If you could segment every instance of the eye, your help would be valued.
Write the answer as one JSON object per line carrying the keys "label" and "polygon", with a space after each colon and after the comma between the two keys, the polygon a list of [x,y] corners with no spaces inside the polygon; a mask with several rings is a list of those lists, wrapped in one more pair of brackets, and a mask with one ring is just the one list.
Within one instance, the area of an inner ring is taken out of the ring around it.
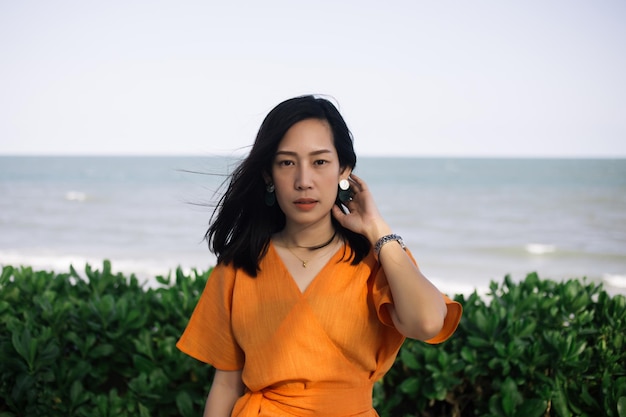
{"label": "eye", "polygon": [[278,166],[289,166],[294,165],[294,162],[290,160],[286,160],[286,159],[284,160],[278,160],[277,163]]}
{"label": "eye", "polygon": [[327,164],[329,161],[321,159],[319,159],[314,161],[314,165],[315,165],[321,166]]}

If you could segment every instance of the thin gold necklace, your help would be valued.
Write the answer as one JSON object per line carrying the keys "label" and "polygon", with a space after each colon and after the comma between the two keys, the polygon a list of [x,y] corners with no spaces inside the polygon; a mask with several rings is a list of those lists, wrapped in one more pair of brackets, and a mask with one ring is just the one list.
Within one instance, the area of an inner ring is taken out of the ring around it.
{"label": "thin gold necklace", "polygon": [[302,267],[305,268],[307,267],[307,263],[314,259],[304,260],[299,257],[299,256],[294,253],[292,249],[288,246],[287,245],[287,249],[302,263]]}

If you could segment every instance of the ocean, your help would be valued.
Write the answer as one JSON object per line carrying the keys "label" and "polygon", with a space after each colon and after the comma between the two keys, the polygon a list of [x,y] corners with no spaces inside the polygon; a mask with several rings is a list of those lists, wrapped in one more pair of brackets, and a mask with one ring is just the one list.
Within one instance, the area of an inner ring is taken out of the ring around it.
{"label": "ocean", "polygon": [[[364,179],[373,191],[380,210],[395,232],[403,236],[422,270],[440,289],[448,294],[486,292],[491,281],[501,282],[506,274],[518,281],[533,271],[541,277],[557,280],[586,277],[589,281],[602,282],[609,292],[626,293],[626,159],[496,159],[454,158],[381,158],[365,157],[358,160],[355,173]],[[0,156],[0,265],[24,265],[63,272],[72,264],[80,271],[86,263],[100,268],[104,259],[111,259],[114,271],[135,274],[148,285],[155,285],[155,275],[166,275],[178,266],[186,270],[210,268],[216,262],[203,239],[212,211],[211,204],[217,200],[226,174],[232,170],[237,161],[224,157],[48,157]]]}

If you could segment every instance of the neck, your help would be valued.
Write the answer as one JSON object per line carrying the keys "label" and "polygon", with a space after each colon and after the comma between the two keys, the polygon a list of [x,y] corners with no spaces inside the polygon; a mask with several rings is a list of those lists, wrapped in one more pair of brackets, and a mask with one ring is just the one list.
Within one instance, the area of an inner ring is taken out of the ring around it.
{"label": "neck", "polygon": [[336,236],[336,231],[334,231],[332,235],[328,240],[323,243],[317,245],[309,246],[297,246],[300,248],[307,249],[311,251],[321,249],[331,244],[334,240]]}
{"label": "neck", "polygon": [[289,232],[286,228],[281,234],[282,241],[287,247],[305,249],[312,251],[324,248],[330,245],[335,240],[337,233],[335,229],[332,226],[322,231],[302,230],[298,232]]}

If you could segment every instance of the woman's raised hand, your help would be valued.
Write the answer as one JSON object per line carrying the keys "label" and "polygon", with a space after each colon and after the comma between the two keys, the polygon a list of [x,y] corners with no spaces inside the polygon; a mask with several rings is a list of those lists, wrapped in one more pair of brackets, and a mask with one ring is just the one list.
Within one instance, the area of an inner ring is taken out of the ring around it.
{"label": "woman's raised hand", "polygon": [[382,217],[377,207],[372,194],[367,185],[362,179],[355,175],[351,175],[349,179],[350,184],[353,194],[352,199],[344,204],[349,211],[345,214],[340,208],[335,205],[332,210],[333,215],[342,226],[354,232],[366,236],[373,245],[383,235],[390,233],[390,228]]}

